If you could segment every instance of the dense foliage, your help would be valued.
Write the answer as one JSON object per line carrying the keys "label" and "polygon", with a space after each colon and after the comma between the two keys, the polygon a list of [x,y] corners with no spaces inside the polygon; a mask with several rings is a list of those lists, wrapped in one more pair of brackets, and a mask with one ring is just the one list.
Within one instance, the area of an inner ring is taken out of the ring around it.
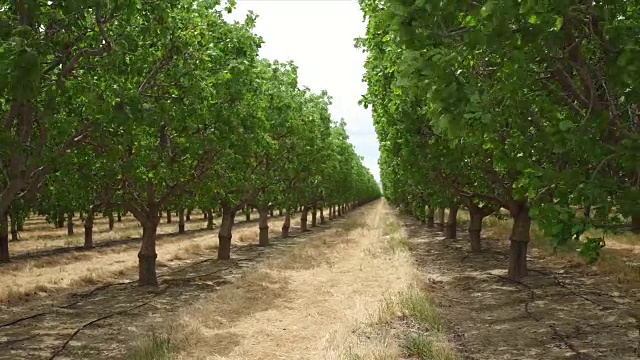
{"label": "dense foliage", "polygon": [[156,285],[156,232],[163,211],[179,212],[180,232],[184,231],[184,215],[197,206],[207,214],[220,213],[218,259],[229,259],[233,220],[238,211],[253,207],[260,211],[261,245],[268,245],[266,214],[276,206],[289,214],[300,206],[305,214],[328,207],[339,212],[379,196],[378,186],[350,144],[342,121],[333,121],[329,113],[330,97],[324,92],[317,94],[299,86],[295,64],[259,59],[258,51],[262,41],[253,31],[255,16],[249,15],[244,22],[227,22],[222,14],[233,9],[214,0],[121,1],[95,0],[80,2],[4,1],[0,15],[0,106],[3,116],[0,138],[0,261],[9,261],[7,223],[22,222],[29,213],[38,212],[60,226],[67,220],[72,233],[72,218],[81,213],[85,228],[85,247],[92,247],[92,223],[96,213],[103,212],[113,225],[114,217],[129,211],[144,229],[139,255],[141,285]]}
{"label": "dense foliage", "polygon": [[[582,254],[593,260],[604,243],[602,239],[580,239],[580,234],[591,225],[632,218],[633,227],[640,228],[640,90],[637,80],[640,76],[640,2],[618,0],[603,2],[569,0],[545,1],[488,0],[483,1],[359,0],[368,23],[367,34],[357,44],[368,52],[365,79],[369,87],[362,103],[372,108],[381,151],[381,178],[385,196],[392,202],[421,217],[433,218],[433,208],[466,206],[471,214],[470,233],[472,250],[479,251],[482,218],[500,209],[506,209],[513,219],[508,273],[513,279],[527,274],[526,257],[532,219],[557,245],[575,241]],[[576,216],[575,207],[583,208],[586,216]]]}

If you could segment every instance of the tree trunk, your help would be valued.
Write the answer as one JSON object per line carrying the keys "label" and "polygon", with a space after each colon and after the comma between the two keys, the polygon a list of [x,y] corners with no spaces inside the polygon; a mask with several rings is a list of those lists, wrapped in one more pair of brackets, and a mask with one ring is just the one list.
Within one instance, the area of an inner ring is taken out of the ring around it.
{"label": "tree trunk", "polygon": [[530,239],[530,232],[531,220],[528,213],[528,209],[524,206],[520,206],[519,212],[512,214],[513,218],[513,225],[510,237],[510,247],[509,258],[508,277],[511,279],[518,279],[527,275],[527,253],[528,243]]}
{"label": "tree trunk", "polygon": [[338,217],[342,216],[342,213],[341,206],[337,206],[337,215]]}
{"label": "tree trunk", "polygon": [[229,260],[230,258],[231,243],[232,237],[232,230],[234,222],[235,214],[235,210],[228,208],[223,208],[221,221],[220,228],[218,234],[219,243],[218,252],[218,260]]}
{"label": "tree trunk", "polygon": [[457,239],[457,216],[459,205],[455,204],[450,207],[448,216],[446,224],[445,238],[448,239],[453,239],[453,240]]}
{"label": "tree trunk", "polygon": [[206,220],[208,219],[208,213],[213,211],[210,209],[209,209],[203,212],[203,219]]}
{"label": "tree trunk", "polygon": [[325,223],[326,225],[326,220],[324,214],[324,206],[320,208],[320,224],[324,225]]}
{"label": "tree trunk", "polygon": [[278,211],[278,216],[282,216],[283,214],[283,212],[281,208],[279,208]]}
{"label": "tree trunk", "polygon": [[290,226],[291,218],[290,212],[291,211],[287,210],[285,212],[285,219],[282,226],[282,236],[283,238],[287,238],[289,235]]}
{"label": "tree trunk", "polygon": [[316,207],[313,207],[311,210],[311,227],[317,227],[317,211]]}
{"label": "tree trunk", "polygon": [[56,224],[56,228],[63,228],[64,226],[65,218],[64,214],[57,214]]}
{"label": "tree trunk", "polygon": [[95,214],[92,206],[88,211],[85,217],[84,226],[84,248],[87,249],[93,248],[93,228],[94,216]]}
{"label": "tree trunk", "polygon": [[170,210],[167,210],[166,213],[166,223],[168,224],[172,223],[172,214]]}
{"label": "tree trunk", "polygon": [[179,216],[178,231],[179,234],[184,234],[185,232],[185,211],[184,209],[180,209],[178,215]]}
{"label": "tree trunk", "polygon": [[156,268],[156,261],[157,257],[156,248],[156,238],[158,221],[149,220],[142,224],[143,232],[142,243],[138,254],[139,264],[139,278],[138,282],[139,286],[158,286]]}
{"label": "tree trunk", "polygon": [[310,209],[306,206],[304,206],[300,217],[300,230],[303,232],[308,231],[307,222],[307,218],[309,210]]}
{"label": "tree trunk", "polygon": [[435,227],[437,231],[444,231],[445,212],[445,208],[438,208],[436,212]]}
{"label": "tree trunk", "polygon": [[631,230],[634,232],[640,232],[640,214],[632,214],[631,219]]}
{"label": "tree trunk", "polygon": [[4,214],[0,214],[0,263],[6,263],[10,261],[9,250],[9,233],[8,214],[6,211]]}
{"label": "tree trunk", "polygon": [[248,223],[251,219],[251,209],[248,205],[247,208],[245,210],[245,219]]}
{"label": "tree trunk", "polygon": [[110,231],[112,231],[113,230],[115,225],[115,221],[114,217],[113,212],[110,212],[107,214],[108,218],[108,226]]}
{"label": "tree trunk", "polygon": [[15,214],[11,216],[10,217],[10,225],[11,241],[14,242],[19,240],[18,237],[18,224],[20,220],[18,217],[19,216]]}
{"label": "tree trunk", "polygon": [[187,209],[185,217],[186,222],[192,221],[191,220],[191,215],[192,211],[191,209]]}
{"label": "tree trunk", "polygon": [[67,233],[69,236],[74,235],[74,230],[73,215],[72,213],[68,213],[67,216]]}
{"label": "tree trunk", "polygon": [[472,205],[468,206],[470,218],[468,229],[469,236],[470,242],[470,251],[473,253],[478,253],[482,251],[481,240],[481,235],[483,215],[479,207]]}
{"label": "tree trunk", "polygon": [[25,216],[20,216],[16,218],[17,222],[17,231],[19,232],[24,231]]}
{"label": "tree trunk", "polygon": [[434,219],[435,213],[435,208],[434,208],[430,206],[428,207],[427,216],[426,227],[431,229],[435,227]]}
{"label": "tree trunk", "polygon": [[122,215],[119,211],[117,214],[117,222],[120,223],[122,222]]}
{"label": "tree trunk", "polygon": [[258,208],[259,216],[259,246],[269,246],[269,232],[268,217],[269,211],[265,208]]}
{"label": "tree trunk", "polygon": [[270,217],[274,217],[274,210],[272,207],[269,211],[269,215]]}
{"label": "tree trunk", "polygon": [[212,209],[207,209],[205,213],[204,214],[205,219],[207,220],[207,224],[206,228],[211,231],[214,227],[213,218],[213,213]]}

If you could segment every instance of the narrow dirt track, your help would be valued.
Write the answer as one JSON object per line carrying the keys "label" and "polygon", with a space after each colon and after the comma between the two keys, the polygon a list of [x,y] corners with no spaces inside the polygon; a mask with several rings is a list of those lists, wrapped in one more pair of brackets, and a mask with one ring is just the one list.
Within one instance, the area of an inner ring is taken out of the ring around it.
{"label": "narrow dirt track", "polygon": [[[28,304],[12,311],[4,311],[0,317],[0,359],[101,359],[122,358],[133,344],[133,340],[151,328],[161,327],[164,322],[183,307],[241,276],[245,270],[261,262],[271,254],[305,241],[330,227],[324,225],[304,234],[297,234],[287,239],[273,238],[273,246],[264,248],[253,245],[233,246],[231,261],[220,261],[209,259],[196,259],[176,267],[159,270],[160,287],[152,290],[138,287],[133,281],[98,287],[88,293],[74,294],[45,307],[41,304]],[[344,219],[333,221],[332,226],[338,226]],[[216,237],[211,233],[210,238]]]}
{"label": "narrow dirt track", "polygon": [[[430,230],[410,219],[403,219],[410,241],[410,250],[430,290],[450,325],[452,343],[456,344],[465,359],[516,359],[520,360],[557,359],[590,359],[633,360],[640,358],[640,320],[637,315],[640,310],[640,289],[626,291],[616,286],[614,281],[603,276],[567,266],[560,267],[532,251],[529,262],[531,275],[518,283],[506,279],[507,249],[505,242],[484,240],[485,251],[481,254],[468,254],[466,241],[444,240],[440,233]],[[466,239],[466,233],[458,236]]]}
{"label": "narrow dirt track", "polygon": [[[317,247],[302,245],[305,249],[291,255],[279,262],[269,262],[261,269],[264,277],[272,279],[259,297],[248,299],[220,295],[208,298],[182,316],[182,320],[187,326],[199,328],[198,334],[189,338],[204,337],[194,343],[177,358],[182,359],[256,360],[331,359],[356,358],[350,352],[350,346],[358,345],[353,341],[353,335],[358,326],[372,320],[385,299],[385,295],[394,294],[405,289],[413,281],[414,269],[406,252],[397,254],[389,253],[383,234],[383,227],[393,216],[385,201],[378,201],[348,215],[359,222],[351,230],[329,233],[317,239]],[[241,305],[237,310],[227,301],[232,298]],[[216,314],[214,309],[226,309]],[[255,302],[262,303],[256,307]]]}

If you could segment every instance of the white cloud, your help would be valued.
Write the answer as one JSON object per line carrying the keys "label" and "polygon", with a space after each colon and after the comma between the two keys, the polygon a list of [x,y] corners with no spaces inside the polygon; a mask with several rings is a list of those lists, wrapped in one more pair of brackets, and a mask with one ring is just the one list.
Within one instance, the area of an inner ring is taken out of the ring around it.
{"label": "white cloud", "polygon": [[355,38],[364,35],[366,28],[357,0],[239,0],[231,19],[242,20],[250,9],[258,16],[255,32],[265,40],[260,54],[267,59],[293,60],[299,68],[298,72],[300,84],[307,86],[314,91],[327,90],[334,100],[330,110],[335,119],[344,118],[347,123],[347,129],[357,152],[365,158],[365,165],[370,168],[375,177],[379,180],[378,157],[378,146],[370,111],[364,109],[357,104],[361,96],[366,90],[366,84],[362,82],[363,66],[366,56],[352,45]]}

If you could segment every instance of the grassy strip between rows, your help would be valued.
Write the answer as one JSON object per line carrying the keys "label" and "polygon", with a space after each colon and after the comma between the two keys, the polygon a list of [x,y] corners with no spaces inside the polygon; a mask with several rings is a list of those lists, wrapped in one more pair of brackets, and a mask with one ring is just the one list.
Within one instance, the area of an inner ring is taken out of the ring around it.
{"label": "grassy strip between rows", "polygon": [[[413,281],[404,291],[385,296],[378,309],[369,314],[368,319],[356,325],[348,338],[344,342],[339,357],[345,360],[381,360],[404,359],[456,360],[460,358],[447,340],[444,322],[431,297]],[[169,328],[168,332],[160,333],[155,332],[144,338],[129,356],[128,360],[166,360],[174,358],[185,344]],[[383,225],[382,236],[385,242],[381,252],[373,251],[364,255],[371,256],[397,256],[399,261],[408,261],[408,240],[396,217],[389,217]],[[354,219],[347,219],[340,227],[340,232],[345,236],[341,238],[348,241],[350,233],[366,226],[364,222]],[[303,247],[327,246],[326,241],[321,241],[316,244],[299,244]],[[290,254],[299,258],[301,249]],[[322,261],[320,256],[312,262]],[[304,259],[307,263],[313,259]],[[286,256],[292,261],[291,256]]]}
{"label": "grassy strip between rows", "polygon": [[[347,360],[386,360],[399,359],[442,360],[456,360],[460,357],[447,339],[444,321],[431,296],[416,283],[412,283],[408,288],[401,292],[387,296],[376,312],[370,315],[369,321],[359,326],[354,330],[357,340],[349,344],[343,358]],[[389,254],[407,253],[408,240],[397,219],[391,218],[385,224],[383,232],[386,243],[386,249]]]}

